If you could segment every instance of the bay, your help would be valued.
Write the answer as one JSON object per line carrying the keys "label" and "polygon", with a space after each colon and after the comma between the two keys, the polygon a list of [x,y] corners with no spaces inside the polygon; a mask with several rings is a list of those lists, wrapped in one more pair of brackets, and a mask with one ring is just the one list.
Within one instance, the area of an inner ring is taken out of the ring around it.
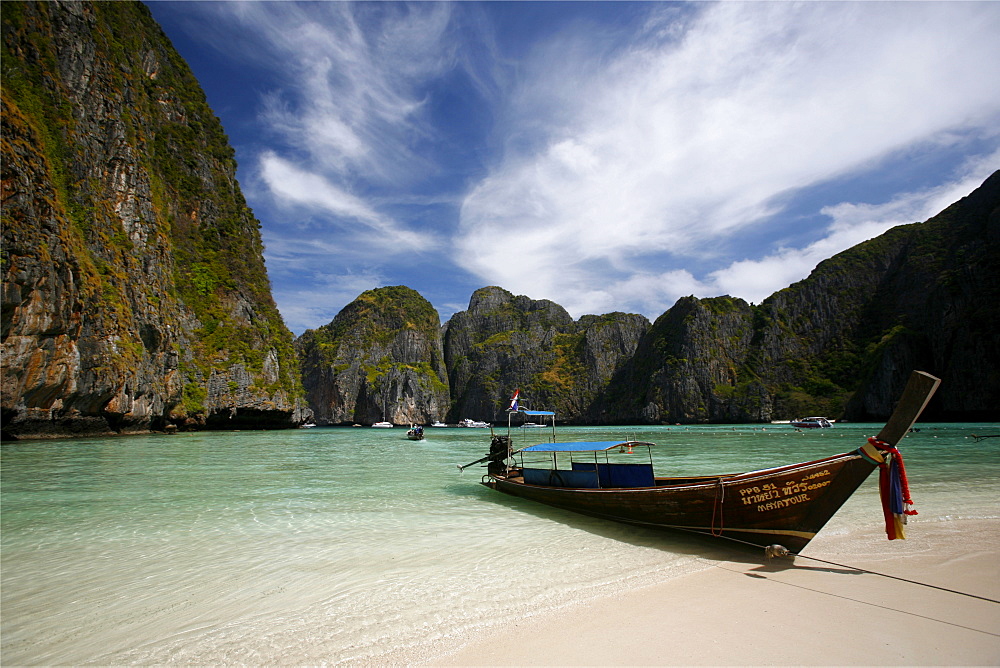
{"label": "bay", "polygon": [[[644,586],[703,569],[729,548],[703,539],[619,525],[551,509],[501,495],[478,484],[484,468],[456,469],[486,453],[488,429],[427,429],[427,441],[407,442],[404,429],[317,428],[277,432],[222,432],[3,443],[0,464],[0,660],[4,665],[211,664],[295,665],[409,663],[477,633],[576,602]],[[630,437],[660,444],[653,457],[658,472],[720,473],[757,469],[857,449],[880,425],[840,424],[831,429],[798,432],[788,425],[559,427],[559,440],[607,440]],[[975,441],[972,434],[1000,434],[997,424],[925,424],[901,445],[918,514],[908,531],[919,532],[920,523],[1000,517],[1000,437]],[[821,545],[825,536],[849,536],[881,524],[876,476],[872,476],[807,549]],[[545,439],[538,429],[515,433],[516,448]]]}

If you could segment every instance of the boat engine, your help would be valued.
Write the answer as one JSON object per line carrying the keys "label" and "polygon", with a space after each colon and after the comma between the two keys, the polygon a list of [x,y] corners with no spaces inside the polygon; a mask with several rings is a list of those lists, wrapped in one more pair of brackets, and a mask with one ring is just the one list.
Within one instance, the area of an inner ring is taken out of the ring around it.
{"label": "boat engine", "polygon": [[511,440],[509,436],[503,435],[494,435],[491,440],[490,451],[488,457],[488,474],[505,474],[507,471],[507,466],[504,461],[511,456]]}

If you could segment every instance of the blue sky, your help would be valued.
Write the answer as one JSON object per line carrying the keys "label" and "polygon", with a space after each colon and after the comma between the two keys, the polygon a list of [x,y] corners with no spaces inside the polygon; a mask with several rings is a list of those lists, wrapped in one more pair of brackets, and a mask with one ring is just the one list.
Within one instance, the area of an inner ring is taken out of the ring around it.
{"label": "blue sky", "polygon": [[490,285],[564,305],[573,316],[622,310],[656,318],[680,297],[731,294],[755,303],[807,275],[818,262],[899,224],[925,220],[977,187],[1000,163],[1000,3],[984,2],[640,2],[341,3],[153,1],[146,4],[200,81],[237,154],[240,184],[261,225],[274,297],[288,326],[296,333],[326,324],[364,289],[407,284],[427,298],[445,319],[465,308],[474,289]]}

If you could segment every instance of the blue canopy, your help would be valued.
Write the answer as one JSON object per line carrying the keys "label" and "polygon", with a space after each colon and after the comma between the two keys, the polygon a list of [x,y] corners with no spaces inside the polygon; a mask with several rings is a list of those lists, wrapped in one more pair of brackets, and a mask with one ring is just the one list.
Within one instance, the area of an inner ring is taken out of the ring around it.
{"label": "blue canopy", "polygon": [[621,446],[650,446],[654,444],[646,442],[614,441],[601,441],[599,442],[576,442],[554,443],[543,443],[527,447],[521,449],[522,452],[581,452],[606,451]]}
{"label": "blue canopy", "polygon": [[523,410],[519,411],[526,415],[535,416],[553,416],[556,414],[551,411],[541,411]]}

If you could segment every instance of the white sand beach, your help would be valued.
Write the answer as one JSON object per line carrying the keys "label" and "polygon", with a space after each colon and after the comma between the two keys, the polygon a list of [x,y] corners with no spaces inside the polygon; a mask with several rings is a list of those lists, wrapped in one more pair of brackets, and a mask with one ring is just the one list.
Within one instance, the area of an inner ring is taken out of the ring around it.
{"label": "white sand beach", "polygon": [[[515,624],[471,639],[455,651],[429,660],[432,665],[1000,665],[1000,604],[954,593],[950,589],[1000,601],[1000,520],[913,522],[906,541],[887,541],[879,530],[845,536],[820,536],[803,551],[806,556],[766,562],[762,553],[756,563],[752,553],[734,555],[733,560],[706,562],[706,570],[632,592],[530,617]],[[861,569],[940,587],[934,588],[856,570]]]}

